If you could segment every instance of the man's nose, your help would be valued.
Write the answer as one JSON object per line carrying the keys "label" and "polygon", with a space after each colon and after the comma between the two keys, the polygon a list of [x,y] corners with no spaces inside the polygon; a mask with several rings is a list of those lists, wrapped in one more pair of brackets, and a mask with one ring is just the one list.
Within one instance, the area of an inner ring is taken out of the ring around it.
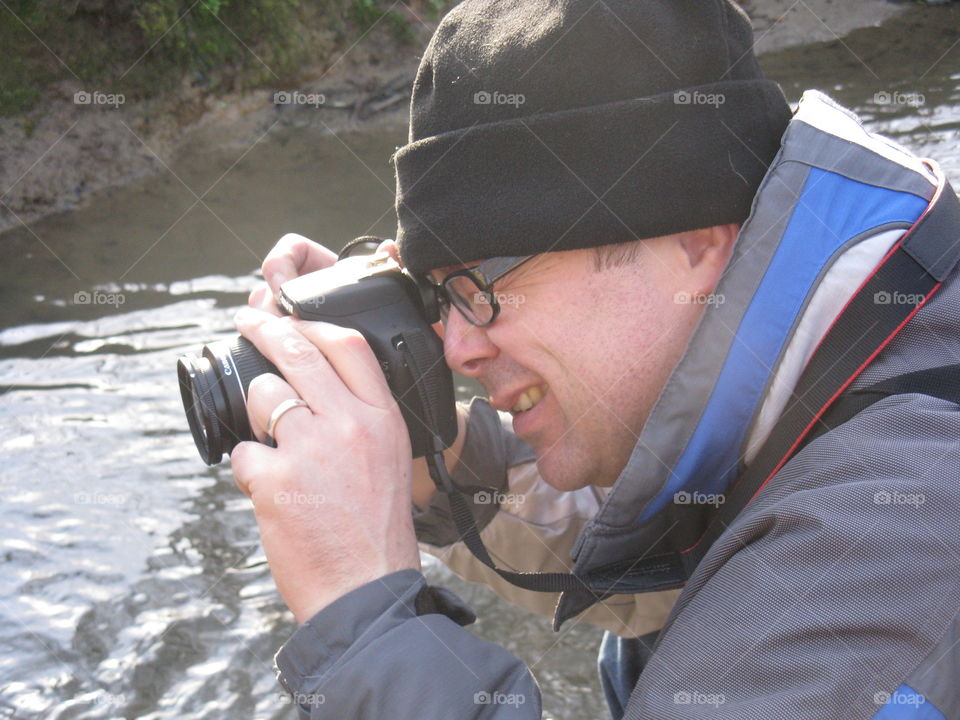
{"label": "man's nose", "polygon": [[444,326],[443,335],[445,359],[450,368],[456,372],[471,378],[477,377],[482,373],[484,360],[495,358],[499,351],[496,345],[491,341],[485,328],[477,327],[469,323],[457,309],[451,307]]}

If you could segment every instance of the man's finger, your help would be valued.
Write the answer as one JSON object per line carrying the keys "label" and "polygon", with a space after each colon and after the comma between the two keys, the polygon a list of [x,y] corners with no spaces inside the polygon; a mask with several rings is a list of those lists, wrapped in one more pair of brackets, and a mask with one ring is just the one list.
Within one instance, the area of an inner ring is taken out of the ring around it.
{"label": "man's finger", "polygon": [[282,314],[271,290],[266,282],[257,285],[251,292],[248,298],[248,305],[252,307],[277,316],[283,315]]}
{"label": "man's finger", "polygon": [[278,296],[280,285],[301,275],[328,267],[336,262],[337,254],[306,237],[293,233],[288,233],[282,237],[264,259],[261,268],[264,276],[274,296]]}
{"label": "man's finger", "polygon": [[395,261],[403,268],[403,265],[401,260],[397,243],[393,239],[388,239],[381,242],[377,248],[376,253],[378,254],[386,251],[391,257]]}
{"label": "man's finger", "polygon": [[267,475],[271,469],[275,471],[277,467],[278,457],[278,451],[256,442],[245,441],[237,444],[230,453],[232,470],[237,487],[246,497],[251,497],[253,490],[251,486],[257,478]]}
{"label": "man's finger", "polygon": [[[248,414],[254,433],[261,442],[265,441],[269,421],[274,411],[286,400],[300,399],[295,390],[279,376],[268,373],[256,377],[250,384],[247,393],[247,406]],[[290,431],[308,421],[312,413],[307,405],[286,410],[274,426],[271,434],[280,446],[282,436],[290,437]]]}
{"label": "man's finger", "polygon": [[350,391],[360,400],[372,406],[382,409],[388,409],[394,402],[383,371],[378,360],[367,342],[358,331],[323,322],[313,322],[294,320],[293,323],[298,330],[321,350],[330,364]]}
{"label": "man's finger", "polygon": [[319,348],[299,331],[291,318],[277,318],[261,311],[245,308],[236,313],[235,322],[240,333],[254,344],[261,353],[274,364],[288,383],[310,406],[318,414],[327,414],[327,407],[336,407],[347,404],[353,397]]}

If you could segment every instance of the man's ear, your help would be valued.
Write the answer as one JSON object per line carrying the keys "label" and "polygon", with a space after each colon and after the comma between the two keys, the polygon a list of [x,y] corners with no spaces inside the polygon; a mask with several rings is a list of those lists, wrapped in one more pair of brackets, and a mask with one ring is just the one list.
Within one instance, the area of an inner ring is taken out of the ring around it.
{"label": "man's ear", "polygon": [[721,274],[730,260],[740,229],[740,224],[730,223],[680,234],[679,242],[686,256],[689,272],[696,280],[698,288],[690,288],[694,291],[710,293],[715,289]]}

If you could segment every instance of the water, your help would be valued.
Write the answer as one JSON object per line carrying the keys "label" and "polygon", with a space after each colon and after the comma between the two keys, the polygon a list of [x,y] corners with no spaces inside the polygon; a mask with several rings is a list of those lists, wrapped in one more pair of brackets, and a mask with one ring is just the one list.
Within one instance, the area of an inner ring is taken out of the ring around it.
{"label": "water", "polygon": [[[99,197],[93,205],[3,235],[0,295],[0,491],[3,567],[0,590],[0,718],[293,718],[274,679],[271,656],[295,628],[268,575],[248,501],[235,489],[228,466],[204,468],[186,429],[174,373],[176,355],[233,334],[231,317],[257,279],[251,271],[283,231],[296,231],[335,246],[359,234],[392,235],[393,179],[386,157],[404,138],[404,129],[332,138],[309,128],[271,130],[253,149],[188,149],[168,172]],[[795,101],[803,87],[819,86],[866,117],[871,127],[939,160],[956,187],[960,185],[960,41],[958,8],[920,8],[882,28],[858,31],[843,42],[800,48],[764,58],[764,65]],[[547,622],[505,605],[483,588],[460,582],[436,563],[426,562],[427,576],[460,592],[482,619],[471,629],[503,645],[532,665],[542,686],[547,717],[580,718],[607,716],[593,668],[600,632],[570,621],[558,636]],[[923,94],[923,103],[877,104],[877,92]]]}

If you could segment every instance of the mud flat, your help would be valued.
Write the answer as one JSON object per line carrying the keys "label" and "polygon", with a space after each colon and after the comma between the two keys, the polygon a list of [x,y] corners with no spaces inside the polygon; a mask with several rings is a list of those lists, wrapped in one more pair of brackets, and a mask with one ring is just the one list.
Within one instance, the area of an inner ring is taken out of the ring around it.
{"label": "mud flat", "polygon": [[[78,207],[94,193],[162,170],[178,152],[189,152],[191,147],[227,146],[250,147],[277,127],[310,125],[332,131],[406,125],[410,87],[422,48],[433,29],[424,23],[417,43],[403,48],[372,42],[361,43],[331,61],[327,67],[303,73],[309,79],[296,88],[274,88],[214,97],[186,82],[178,92],[131,104],[108,88],[87,88],[66,81],[46,89],[43,108],[18,117],[0,119],[0,231],[31,222],[47,214]],[[759,53],[767,53],[790,46],[839,39],[856,29],[880,24],[903,11],[907,6],[882,0],[745,0],[742,4],[753,20]]]}

